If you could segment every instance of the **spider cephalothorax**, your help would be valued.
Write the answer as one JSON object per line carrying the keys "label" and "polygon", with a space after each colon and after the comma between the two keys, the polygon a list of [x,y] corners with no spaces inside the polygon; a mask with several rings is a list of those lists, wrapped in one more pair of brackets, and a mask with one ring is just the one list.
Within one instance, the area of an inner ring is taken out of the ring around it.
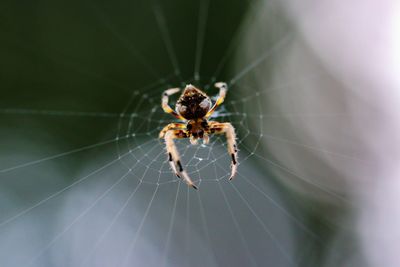
{"label": "spider cephalothorax", "polygon": [[203,92],[192,85],[187,85],[185,89],[176,104],[176,112],[168,104],[168,97],[180,91],[180,88],[172,88],[165,91],[162,97],[162,106],[165,112],[170,113],[179,119],[186,121],[186,124],[180,123],[173,123],[169,124],[160,132],[159,137],[165,139],[170,165],[178,177],[182,177],[191,187],[198,189],[196,187],[182,166],[179,155],[173,140],[180,138],[190,138],[191,144],[196,144],[199,139],[203,139],[203,143],[209,143],[209,134],[226,134],[228,146],[228,151],[231,156],[231,173],[230,180],[234,177],[237,167],[237,149],[235,132],[233,126],[229,123],[221,123],[214,121],[208,121],[208,119],[219,105],[223,102],[226,95],[227,89],[226,83],[220,82],[214,85],[220,89],[219,96],[216,102],[213,106],[210,98]]}

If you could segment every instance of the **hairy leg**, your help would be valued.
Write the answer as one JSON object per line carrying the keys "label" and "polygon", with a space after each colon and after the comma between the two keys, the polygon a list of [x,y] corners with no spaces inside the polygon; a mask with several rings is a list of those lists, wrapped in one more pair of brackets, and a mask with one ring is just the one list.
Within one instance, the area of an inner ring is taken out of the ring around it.
{"label": "hairy leg", "polygon": [[233,179],[237,171],[237,167],[238,163],[237,161],[238,155],[237,157],[238,152],[236,140],[236,135],[235,130],[231,123],[230,123],[209,122],[210,128],[210,133],[219,134],[225,134],[226,136],[227,141],[228,153],[230,154],[231,160],[231,174],[229,180]]}
{"label": "hairy leg", "polygon": [[165,133],[164,140],[165,138],[165,140],[169,163],[172,169],[178,177],[184,179],[187,184],[195,189],[197,189],[196,185],[193,182],[187,173],[183,168],[180,159],[179,153],[174,142],[174,139],[187,138],[187,135],[185,131],[181,130],[170,130]]}
{"label": "hairy leg", "polygon": [[167,113],[171,114],[177,118],[182,120],[186,120],[185,119],[173,110],[168,104],[169,96],[174,94],[180,91],[180,88],[171,88],[169,89],[165,90],[162,96],[162,101],[161,103],[163,110]]}

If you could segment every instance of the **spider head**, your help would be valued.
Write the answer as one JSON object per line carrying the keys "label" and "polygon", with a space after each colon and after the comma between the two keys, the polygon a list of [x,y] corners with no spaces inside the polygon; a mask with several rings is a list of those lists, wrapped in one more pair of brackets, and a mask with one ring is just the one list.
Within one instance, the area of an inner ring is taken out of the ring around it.
{"label": "spider head", "polygon": [[189,133],[189,135],[196,139],[199,138],[203,138],[204,136],[208,131],[209,126],[208,125],[207,120],[203,119],[196,119],[194,120],[189,120],[187,124],[187,130]]}
{"label": "spider head", "polygon": [[203,118],[207,113],[211,107],[211,101],[209,97],[203,92],[199,89],[190,84],[186,86],[184,91],[177,102],[176,107],[176,111],[183,117],[188,120]]}

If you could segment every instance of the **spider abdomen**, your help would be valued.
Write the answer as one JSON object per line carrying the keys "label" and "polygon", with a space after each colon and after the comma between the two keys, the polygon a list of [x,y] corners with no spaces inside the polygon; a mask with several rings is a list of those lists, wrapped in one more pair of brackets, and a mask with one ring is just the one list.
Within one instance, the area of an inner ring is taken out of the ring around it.
{"label": "spider abdomen", "polygon": [[186,119],[189,120],[200,118],[203,118],[207,113],[209,109],[210,108],[203,108],[198,105],[190,104],[192,105],[184,106],[185,105],[178,106],[177,104],[177,110],[180,115]]}
{"label": "spider abdomen", "polygon": [[207,113],[210,109],[211,105],[211,101],[207,95],[200,90],[192,86],[188,86],[183,93],[177,102],[176,107],[176,111],[183,117],[188,120],[203,118]]}

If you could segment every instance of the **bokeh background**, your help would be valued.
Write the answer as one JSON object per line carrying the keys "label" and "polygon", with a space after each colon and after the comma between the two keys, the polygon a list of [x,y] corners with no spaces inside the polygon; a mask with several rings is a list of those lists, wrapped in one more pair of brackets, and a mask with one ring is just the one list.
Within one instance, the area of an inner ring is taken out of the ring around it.
{"label": "bokeh background", "polygon": [[[1,75],[0,126],[0,266],[346,266],[399,266],[400,233],[397,227],[400,211],[396,205],[400,191],[398,164],[399,160],[400,8],[396,1],[349,1],[342,3],[326,1],[180,1],[3,1],[0,5],[0,71]],[[201,189],[194,191],[173,175],[169,169],[162,140],[157,139],[158,131],[175,118],[161,112],[160,95],[166,89],[192,83],[213,96],[218,93],[212,84],[217,81],[225,81],[230,85],[227,98],[212,120],[231,121],[237,130],[239,147],[239,172],[235,180],[229,183],[229,157],[226,152],[225,138],[214,136],[209,145],[190,146],[187,140],[177,141],[184,165]]]}

